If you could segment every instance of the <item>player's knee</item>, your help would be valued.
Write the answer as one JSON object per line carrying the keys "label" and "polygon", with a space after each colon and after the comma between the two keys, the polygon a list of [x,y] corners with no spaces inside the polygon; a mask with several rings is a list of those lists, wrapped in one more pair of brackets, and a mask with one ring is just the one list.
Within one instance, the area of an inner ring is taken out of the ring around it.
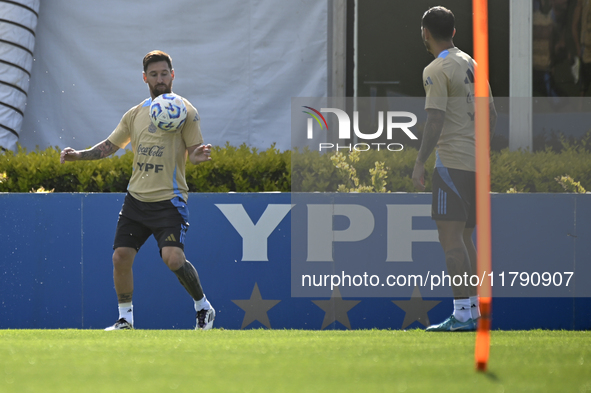
{"label": "player's knee", "polygon": [[168,267],[171,271],[175,271],[182,267],[185,262],[185,256],[181,249],[172,248],[174,247],[169,248],[165,247],[162,252],[162,258],[164,262]]}
{"label": "player's knee", "polygon": [[135,252],[128,250],[124,248],[117,248],[114,252],[112,257],[114,268],[119,271],[130,270],[133,264],[133,261],[135,256]]}
{"label": "player's knee", "polygon": [[183,258],[174,257],[165,262],[171,271],[175,271],[181,268],[184,263],[185,263],[185,259]]}
{"label": "player's knee", "polygon": [[464,247],[464,240],[462,236],[456,233],[445,233],[439,232],[439,240],[441,245],[444,250],[453,249],[459,247]]}

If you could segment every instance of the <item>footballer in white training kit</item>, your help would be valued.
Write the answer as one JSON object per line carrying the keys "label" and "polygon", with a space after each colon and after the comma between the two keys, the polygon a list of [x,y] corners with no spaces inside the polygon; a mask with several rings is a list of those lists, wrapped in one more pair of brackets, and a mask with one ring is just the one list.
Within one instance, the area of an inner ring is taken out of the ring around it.
{"label": "footballer in white training kit", "polygon": [[[436,222],[440,243],[445,254],[446,265],[450,276],[472,274],[477,271],[476,252],[472,237],[476,225],[475,160],[474,90],[474,71],[476,64],[472,58],[454,45],[455,19],[453,12],[443,6],[430,7],[424,14],[421,25],[421,33],[425,48],[436,58],[424,69],[423,76],[426,99],[425,107],[427,114],[423,137],[412,175],[413,184],[418,191],[425,191],[425,163],[435,149],[436,161],[432,179],[432,217]],[[454,310],[451,316],[440,324],[429,326],[425,331],[475,331],[480,317],[479,301],[475,286],[453,284],[452,289],[454,296]],[[497,117],[492,95],[489,93],[490,131],[494,131]]]}
{"label": "footballer in white training kit", "polygon": [[186,158],[195,165],[211,160],[211,145],[204,145],[200,127],[200,119],[197,111],[188,100],[172,93],[174,74],[171,57],[162,51],[152,51],[143,58],[143,80],[148,85],[151,97],[126,112],[116,128],[108,138],[89,149],[78,151],[68,147],[61,152],[60,161],[95,160],[107,157],[131,143],[134,154],[133,172],[119,217],[113,247],[113,279],[119,307],[119,318],[116,323],[104,330],[132,329],[134,325],[132,298],[133,294],[133,277],[132,266],[136,255],[140,248],[151,235],[156,239],[162,259],[193,299],[196,313],[196,329],[207,330],[212,328],[216,313],[205,295],[196,269],[185,257],[184,249],[186,233],[189,227],[188,188],[185,177]]}

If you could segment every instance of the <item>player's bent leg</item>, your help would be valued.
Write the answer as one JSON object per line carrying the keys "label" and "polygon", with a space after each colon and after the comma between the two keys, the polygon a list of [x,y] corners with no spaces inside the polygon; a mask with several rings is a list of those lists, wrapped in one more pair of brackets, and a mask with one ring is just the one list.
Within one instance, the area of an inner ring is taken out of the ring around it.
{"label": "player's bent leg", "polygon": [[[447,221],[437,220],[436,222],[438,229],[439,237],[445,256],[448,273],[451,277],[458,275],[463,277],[467,274],[468,278],[472,273],[469,254],[464,240],[465,222],[461,221]],[[452,287],[454,298],[454,310],[453,314],[440,324],[429,326],[425,331],[475,331],[476,325],[472,317],[470,299],[470,288],[469,283],[462,283],[462,285]]]}
{"label": "player's bent leg", "polygon": [[[475,274],[479,276],[477,266],[477,252],[472,239],[474,228],[465,228],[463,233],[464,243],[466,246],[468,252],[472,274]],[[475,322],[480,316],[479,304],[479,300],[476,286],[470,286],[469,290],[470,298],[469,296],[471,311],[471,317]]]}
{"label": "player's bent leg", "polygon": [[[465,222],[459,221],[444,221],[436,220],[440,242],[444,252],[448,274],[453,277],[457,275],[462,276],[466,273],[469,277],[472,273],[468,251],[464,242],[463,234],[465,227]],[[470,294],[469,290],[470,286],[463,282],[462,285],[452,287],[454,298],[468,298]]]}
{"label": "player's bent leg", "polygon": [[198,300],[202,299],[204,295],[197,271],[191,263],[187,261],[184,253],[182,249],[178,247],[162,247],[162,258],[165,263],[175,274],[181,284],[191,296],[194,300]]}
{"label": "player's bent leg", "polygon": [[190,262],[186,260],[183,250],[177,247],[162,247],[162,258],[167,265],[175,274],[182,285],[194,300],[195,304],[195,309],[197,313],[196,318],[196,329],[201,330],[207,330],[212,328],[215,317],[215,311],[205,296],[200,281],[198,274],[195,268]]}
{"label": "player's bent leg", "polygon": [[162,247],[161,254],[163,260],[170,270],[174,272],[175,271],[182,267],[186,260],[186,257],[182,248],[178,247],[170,246],[165,246],[167,247]]}
{"label": "player's bent leg", "polygon": [[133,308],[132,304],[133,286],[133,278],[132,267],[135,256],[137,252],[134,248],[124,247],[117,247],[113,254],[113,274],[115,289],[118,297],[119,315],[119,320],[113,325],[104,329],[107,331],[133,329]]}
{"label": "player's bent leg", "polygon": [[461,221],[450,221],[436,220],[436,223],[438,231],[438,235],[440,243],[444,251],[457,247],[465,247],[464,238],[465,222]]}
{"label": "player's bent leg", "polygon": [[117,294],[119,303],[131,302],[133,293],[133,273],[132,268],[135,256],[137,252],[134,248],[126,247],[117,247],[113,254],[113,273],[115,289]]}
{"label": "player's bent leg", "polygon": [[[474,244],[472,239],[472,235],[475,228],[465,228],[463,232],[463,241],[467,250],[469,258],[469,263],[472,274],[477,274],[477,252]],[[476,295],[477,291],[477,287],[471,285],[470,290],[470,296]]]}

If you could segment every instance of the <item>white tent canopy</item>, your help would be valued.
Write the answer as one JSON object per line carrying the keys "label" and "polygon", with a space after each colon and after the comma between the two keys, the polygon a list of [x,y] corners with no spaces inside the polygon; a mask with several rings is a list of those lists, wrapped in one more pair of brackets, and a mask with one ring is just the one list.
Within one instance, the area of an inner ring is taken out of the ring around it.
{"label": "white tent canopy", "polygon": [[274,0],[227,0],[216,2],[189,0],[166,2],[151,0],[102,0],[98,2],[81,2],[77,0],[51,0],[42,4],[37,30],[37,40],[27,107],[19,144],[29,149],[51,146],[85,148],[98,143],[109,135],[127,110],[149,96],[148,87],[142,82],[142,57],[153,49],[163,50],[172,56],[175,70],[174,92],[187,98],[199,110],[205,143],[239,145],[243,143],[263,150],[275,142],[281,150],[290,149],[290,97],[323,97],[327,95],[327,2],[312,0],[294,2]]}

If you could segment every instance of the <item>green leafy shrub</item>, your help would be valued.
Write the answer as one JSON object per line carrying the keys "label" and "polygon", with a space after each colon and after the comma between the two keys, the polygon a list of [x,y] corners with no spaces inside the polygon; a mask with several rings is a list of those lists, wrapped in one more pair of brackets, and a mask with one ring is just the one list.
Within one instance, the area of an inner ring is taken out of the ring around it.
{"label": "green leafy shrub", "polygon": [[11,151],[6,151],[0,155],[0,172],[6,173],[6,179],[0,183],[0,192],[28,192],[33,189],[37,190],[42,188],[48,191],[52,189],[56,192],[122,192],[126,190],[131,173],[131,167],[133,160],[133,154],[129,151],[120,156],[114,156],[107,159],[95,161],[81,161],[74,163],[70,162],[62,165],[59,160],[60,150],[56,147],[50,147],[42,151],[38,149],[32,152],[28,152],[23,148],[19,147],[16,154]]}
{"label": "green leafy shrub", "polygon": [[[212,147],[212,161],[195,166],[187,163],[186,175],[190,192],[260,192],[264,191],[297,192],[336,192],[339,186],[350,181],[350,174],[337,168],[331,160],[331,155],[308,150],[279,151],[274,145],[263,151],[243,145],[236,147],[227,145]],[[132,171],[133,153],[129,150],[120,155],[100,160],[59,163],[60,148],[54,147],[29,152],[20,146],[17,152],[7,151],[0,153],[0,192],[29,192],[33,190],[53,190],[57,192],[125,192]],[[562,151],[556,152],[549,148],[543,151],[531,153],[522,151],[511,152],[507,149],[491,153],[491,191],[504,193],[511,189],[521,192],[565,192],[564,188],[555,178],[567,175],[571,178],[570,184],[578,184],[580,189],[591,189],[591,153],[581,146],[566,145]],[[359,154],[358,161],[354,163],[355,173],[361,185],[385,184],[384,191],[397,192],[414,192],[411,177],[417,152],[414,148],[406,148],[402,151],[394,152],[373,150]],[[426,164],[426,191],[431,191],[431,176],[435,158],[433,154]],[[388,168],[386,178],[379,168]]]}
{"label": "green leafy shrub", "polygon": [[562,186],[565,191],[565,192],[574,193],[586,193],[586,189],[585,188],[581,186],[580,182],[577,182],[569,176],[567,175],[563,175],[565,176],[560,176],[555,178],[556,181]]}
{"label": "green leafy shrub", "polygon": [[241,192],[285,191],[290,189],[291,183],[290,168],[291,164],[289,151],[281,152],[272,145],[269,149],[260,152],[255,148],[250,148],[243,144],[239,147],[234,147],[228,143],[223,147],[212,147],[212,161],[195,166],[188,163],[186,170],[186,178],[191,192],[227,192],[232,191]]}
{"label": "green leafy shrub", "polygon": [[522,151],[511,152],[507,149],[500,152],[492,152],[491,157],[491,191],[498,192],[505,192],[512,188],[521,192],[537,192],[552,193],[565,191],[561,185],[553,179],[567,174],[580,183],[582,187],[588,189],[591,184],[591,154],[581,147],[570,146],[558,153],[549,148],[543,151],[533,153]]}

